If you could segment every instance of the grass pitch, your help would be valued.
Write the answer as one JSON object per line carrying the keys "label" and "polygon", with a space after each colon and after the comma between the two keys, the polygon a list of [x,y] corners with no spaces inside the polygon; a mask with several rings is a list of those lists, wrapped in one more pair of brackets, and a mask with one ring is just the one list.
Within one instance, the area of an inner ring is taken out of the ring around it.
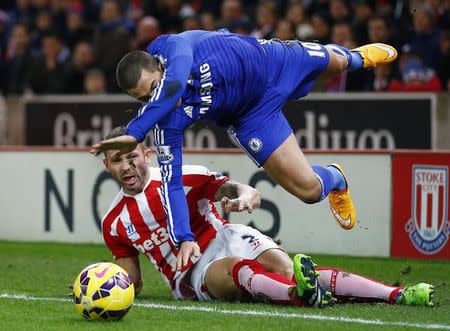
{"label": "grass pitch", "polygon": [[397,330],[450,329],[450,263],[442,261],[425,261],[401,259],[366,258],[314,255],[313,260],[321,266],[338,267],[388,283],[404,285],[410,283],[427,282],[435,285],[435,306],[431,308],[396,306],[384,304],[339,304],[331,308],[321,309],[282,307],[260,304],[182,302],[173,300],[170,291],[148,261],[141,259],[144,278],[144,287],[135,305],[124,319],[118,322],[87,321],[77,314],[73,304],[66,295],[70,292],[65,286],[73,281],[80,270],[90,263],[112,260],[108,251],[103,245],[82,245],[47,243],[0,242],[0,330],[197,330],[221,330],[225,329],[254,330],[358,330]]}

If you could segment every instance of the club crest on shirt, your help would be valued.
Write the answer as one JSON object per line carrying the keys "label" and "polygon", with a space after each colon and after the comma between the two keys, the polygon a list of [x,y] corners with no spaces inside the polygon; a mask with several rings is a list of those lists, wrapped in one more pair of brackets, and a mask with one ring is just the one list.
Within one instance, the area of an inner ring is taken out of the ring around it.
{"label": "club crest on shirt", "polygon": [[171,152],[170,146],[156,146],[156,151],[158,162],[159,162],[163,164],[168,164],[172,162],[174,158],[173,154]]}
{"label": "club crest on shirt", "polygon": [[259,152],[262,148],[263,145],[260,139],[256,138],[252,138],[251,140],[250,138],[248,145],[251,150],[256,153],[257,152]]}
{"label": "club crest on shirt", "polygon": [[444,247],[448,240],[450,232],[450,222],[448,219],[448,167],[414,165],[413,169],[412,192],[412,218],[405,224],[405,229],[409,234],[410,239],[412,243],[418,250],[424,254],[433,254],[438,252]]}

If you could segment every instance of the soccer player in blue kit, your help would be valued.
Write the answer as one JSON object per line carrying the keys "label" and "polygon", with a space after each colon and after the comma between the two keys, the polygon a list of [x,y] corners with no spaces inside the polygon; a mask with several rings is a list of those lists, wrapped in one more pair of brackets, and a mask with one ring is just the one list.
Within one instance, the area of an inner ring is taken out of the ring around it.
{"label": "soccer player in blue kit", "polygon": [[341,46],[320,44],[296,41],[260,40],[252,37],[235,34],[224,29],[213,32],[198,30],[160,36],[149,45],[147,52],[133,51],[124,56],[117,66],[117,81],[124,92],[144,103],[138,114],[127,126],[126,135],[102,141],[92,147],[91,152],[96,155],[112,148],[127,154],[144,140],[148,132],[153,129],[157,157],[161,172],[162,184],[161,191],[170,231],[170,238],[180,250],[177,257],[177,270],[185,265],[192,255],[199,257],[201,253],[190,228],[188,209],[182,183],[182,147],[184,130],[198,120],[205,119],[225,128],[258,167],[262,166],[275,181],[292,194],[306,203],[316,203],[328,196],[331,209],[337,222],[345,229],[353,228],[356,218],[355,211],[341,165],[333,164],[326,166],[310,166],[299,146],[287,121],[282,112],[282,106],[288,101],[307,96],[317,76],[332,75],[347,70],[356,70],[362,68],[372,68],[379,64],[390,63],[396,59],[397,53],[393,47],[383,44],[369,44],[351,51]]}

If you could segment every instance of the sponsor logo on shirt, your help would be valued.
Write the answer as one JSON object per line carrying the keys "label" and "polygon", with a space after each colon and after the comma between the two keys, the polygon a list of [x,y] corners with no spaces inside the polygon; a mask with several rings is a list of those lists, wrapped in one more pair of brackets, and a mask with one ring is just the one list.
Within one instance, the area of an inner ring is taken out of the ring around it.
{"label": "sponsor logo on shirt", "polygon": [[201,75],[200,80],[201,85],[199,91],[200,96],[201,100],[200,107],[200,111],[199,109],[200,114],[204,114],[208,112],[212,104],[213,99],[211,94],[213,86],[212,80],[211,69],[209,63],[205,63],[199,66],[199,70]]}

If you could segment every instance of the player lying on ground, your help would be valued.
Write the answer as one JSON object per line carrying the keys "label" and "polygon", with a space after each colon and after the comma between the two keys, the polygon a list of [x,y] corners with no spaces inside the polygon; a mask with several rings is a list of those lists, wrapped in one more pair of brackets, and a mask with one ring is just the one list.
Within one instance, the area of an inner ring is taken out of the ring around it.
{"label": "player lying on ground", "polygon": [[178,34],[160,36],[148,47],[147,52],[135,51],[126,55],[117,66],[117,82],[125,92],[145,104],[139,111],[137,117],[128,124],[125,136],[101,142],[93,147],[91,152],[96,155],[109,149],[118,149],[124,152],[132,151],[138,142],[142,142],[149,131],[153,129],[163,185],[162,195],[169,222],[170,238],[178,248],[191,254],[199,247],[195,244],[193,231],[189,226],[189,214],[182,188],[182,143],[184,130],[199,119],[207,119],[227,129],[236,142],[258,166],[262,166],[273,179],[290,193],[307,203],[316,203],[329,195],[330,206],[337,222],[344,228],[351,229],[356,221],[355,211],[341,166],[335,164],[327,167],[317,166],[311,167],[299,147],[290,127],[281,110],[285,102],[308,95],[317,76],[333,75],[346,70],[356,70],[394,61],[398,54],[393,47],[382,44],[366,45],[351,51],[341,46],[275,40],[258,40],[252,37],[235,34],[224,29],[216,31],[188,31]]}
{"label": "player lying on ground", "polygon": [[[251,187],[228,179],[201,166],[183,166],[182,188],[187,200],[190,216],[190,226],[193,231],[198,247],[193,256],[177,249],[169,239],[169,233],[173,228],[169,227],[161,197],[163,188],[159,169],[149,167],[151,150],[145,150],[141,143],[132,152],[123,154],[118,150],[110,150],[105,153],[104,164],[107,170],[122,187],[102,222],[102,230],[105,242],[119,265],[128,271],[138,294],[143,285],[138,257],[139,253],[145,254],[161,274],[176,299],[221,300],[231,301],[248,299],[256,301],[262,298],[274,304],[297,305],[320,307],[330,304],[336,298],[342,301],[351,300],[363,302],[374,301],[421,305],[431,305],[432,286],[423,283],[405,288],[391,286],[335,268],[318,268],[320,276],[310,258],[300,254],[295,256],[293,262],[282,248],[269,238],[251,227],[229,223],[220,216],[213,203],[220,201],[222,209],[227,212],[252,211],[260,205],[260,194]],[[109,138],[125,134],[123,128],[117,128],[109,134]]]}

